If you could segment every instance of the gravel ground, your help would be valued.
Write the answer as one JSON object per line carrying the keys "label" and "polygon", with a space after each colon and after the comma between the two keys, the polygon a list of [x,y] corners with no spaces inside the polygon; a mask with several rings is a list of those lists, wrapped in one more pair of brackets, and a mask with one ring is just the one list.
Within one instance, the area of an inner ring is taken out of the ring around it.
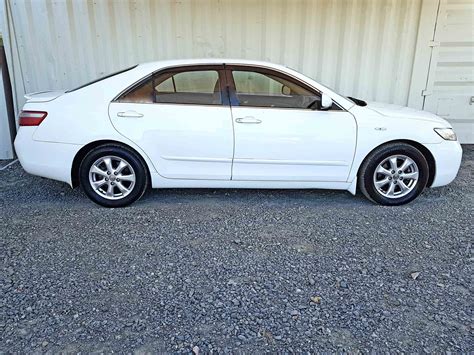
{"label": "gravel ground", "polygon": [[473,352],[472,276],[473,196],[474,146],[464,146],[464,161],[458,178],[450,186],[428,190],[413,203],[400,207],[375,206],[360,196],[352,197],[348,192],[304,190],[155,190],[131,207],[124,209],[105,209],[92,204],[79,189],[72,190],[64,184],[28,175],[16,164],[0,173],[0,250],[2,261],[0,324],[0,352],[140,352],[155,351],[181,352],[280,351],[297,352],[315,349],[329,351]]}

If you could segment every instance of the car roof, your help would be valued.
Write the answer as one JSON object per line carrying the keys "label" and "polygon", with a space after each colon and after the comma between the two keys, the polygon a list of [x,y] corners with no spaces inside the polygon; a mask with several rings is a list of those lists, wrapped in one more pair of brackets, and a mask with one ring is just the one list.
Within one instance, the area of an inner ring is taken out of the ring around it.
{"label": "car roof", "polygon": [[288,67],[270,62],[254,60],[240,59],[218,58],[200,58],[198,59],[178,59],[158,61],[139,64],[140,67],[148,67],[153,70],[154,69],[166,67],[171,66],[192,65],[215,64],[239,64],[248,65],[263,66],[271,68],[280,69],[288,69]]}

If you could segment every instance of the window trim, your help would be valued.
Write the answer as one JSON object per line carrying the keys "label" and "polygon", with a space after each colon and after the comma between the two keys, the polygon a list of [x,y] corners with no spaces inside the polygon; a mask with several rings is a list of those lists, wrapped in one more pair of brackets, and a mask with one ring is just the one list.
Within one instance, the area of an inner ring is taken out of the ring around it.
{"label": "window trim", "polygon": [[111,103],[128,103],[126,102],[120,102],[119,99],[145,83],[149,80],[161,75],[168,73],[177,73],[199,71],[215,71],[217,72],[220,85],[221,102],[218,104],[209,104],[187,103],[166,103],[162,102],[142,103],[135,103],[138,104],[167,105],[184,105],[205,106],[216,107],[229,106],[230,104],[227,88],[227,81],[224,64],[192,64],[188,65],[183,65],[161,68],[145,76],[123,90],[112,99]]}
{"label": "window trim", "polygon": [[[311,108],[272,107],[266,106],[253,106],[249,105],[241,106],[238,97],[232,71],[253,71],[262,74],[276,76],[298,85],[309,91],[314,92],[321,96],[323,92],[312,86],[304,81],[278,69],[261,66],[242,64],[225,64],[226,78],[228,83],[231,106],[265,109],[301,110],[312,110]],[[337,109],[332,108],[328,110],[313,110],[319,112],[328,111],[336,111],[347,112],[338,102],[333,99],[333,104],[337,105]]]}

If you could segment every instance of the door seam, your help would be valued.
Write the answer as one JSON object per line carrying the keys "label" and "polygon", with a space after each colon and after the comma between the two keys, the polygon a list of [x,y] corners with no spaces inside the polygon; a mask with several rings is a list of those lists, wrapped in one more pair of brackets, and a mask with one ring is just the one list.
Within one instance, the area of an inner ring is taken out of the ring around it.
{"label": "door seam", "polygon": [[225,86],[226,90],[227,98],[230,111],[230,115],[232,124],[233,140],[233,150],[231,166],[230,179],[231,182],[233,179],[233,172],[235,156],[235,145],[236,141],[235,132],[235,128],[234,117],[232,108],[230,88],[229,83],[230,85],[229,77],[229,73],[226,67],[226,63],[223,64],[224,70]]}

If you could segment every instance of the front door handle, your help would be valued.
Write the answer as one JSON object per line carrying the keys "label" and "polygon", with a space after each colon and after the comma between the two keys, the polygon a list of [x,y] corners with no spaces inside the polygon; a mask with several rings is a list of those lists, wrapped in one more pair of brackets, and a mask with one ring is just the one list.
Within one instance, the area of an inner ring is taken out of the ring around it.
{"label": "front door handle", "polygon": [[235,120],[237,123],[252,124],[259,124],[262,122],[261,120],[251,116],[247,116],[242,118],[238,118]]}
{"label": "front door handle", "polygon": [[139,113],[135,111],[127,111],[123,112],[118,112],[117,115],[119,117],[131,117],[138,118],[143,117],[143,114]]}

